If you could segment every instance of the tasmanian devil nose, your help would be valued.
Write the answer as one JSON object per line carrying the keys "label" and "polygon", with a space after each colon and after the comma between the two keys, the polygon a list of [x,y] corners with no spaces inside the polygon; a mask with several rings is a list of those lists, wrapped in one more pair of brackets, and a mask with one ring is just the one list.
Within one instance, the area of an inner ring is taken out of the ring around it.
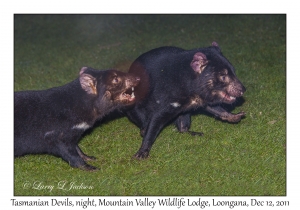
{"label": "tasmanian devil nose", "polygon": [[246,90],[246,88],[242,85],[241,95],[243,95]]}
{"label": "tasmanian devil nose", "polygon": [[242,85],[244,84],[242,84],[238,81],[236,85],[238,86],[236,86],[237,90],[237,94],[239,91],[240,96],[242,96],[246,90],[246,88]]}

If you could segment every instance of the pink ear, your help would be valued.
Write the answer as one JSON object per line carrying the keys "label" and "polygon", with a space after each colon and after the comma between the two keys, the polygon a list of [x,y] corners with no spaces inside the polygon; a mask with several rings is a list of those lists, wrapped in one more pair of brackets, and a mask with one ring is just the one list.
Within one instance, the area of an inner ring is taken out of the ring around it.
{"label": "pink ear", "polygon": [[208,62],[208,61],[205,54],[204,54],[200,52],[196,52],[198,53],[194,54],[193,59],[190,65],[194,71],[200,74],[204,69],[206,66]]}
{"label": "pink ear", "polygon": [[214,46],[218,47],[218,46],[217,42],[213,41],[215,42],[212,42],[212,46]]}
{"label": "pink ear", "polygon": [[84,73],[83,67],[80,72],[80,78],[79,76],[80,84],[81,86],[83,90],[84,90],[89,94],[97,94],[97,82],[96,77],[95,79],[92,75]]}
{"label": "pink ear", "polygon": [[87,67],[82,67],[79,74],[81,75],[82,74],[89,68]]}

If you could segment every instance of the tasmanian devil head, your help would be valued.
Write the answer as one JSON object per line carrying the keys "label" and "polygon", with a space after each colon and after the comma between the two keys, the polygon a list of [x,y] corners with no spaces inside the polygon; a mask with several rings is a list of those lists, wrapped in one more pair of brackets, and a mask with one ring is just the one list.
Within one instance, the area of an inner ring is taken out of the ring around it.
{"label": "tasmanian devil head", "polygon": [[222,55],[221,51],[216,42],[213,42],[212,46],[208,48],[202,52],[196,52],[190,65],[194,71],[198,74],[196,82],[198,93],[201,97],[206,103],[211,105],[215,104],[224,103],[230,104],[236,101],[236,98],[242,96],[246,89],[238,79],[236,76],[234,68],[226,58]]}
{"label": "tasmanian devil head", "polygon": [[96,96],[102,101],[113,104],[122,105],[127,105],[131,104],[135,102],[134,87],[138,85],[140,78],[127,73],[115,70],[98,71],[88,67],[83,67],[80,72],[80,78],[79,78],[82,89],[86,91],[88,94]]}
{"label": "tasmanian devil head", "polygon": [[122,72],[114,70],[112,70],[107,74],[105,76],[105,82],[107,94],[109,95],[111,100],[117,103],[123,103],[130,104],[134,102],[135,101],[134,88],[134,87],[138,85],[140,78],[127,73]]}

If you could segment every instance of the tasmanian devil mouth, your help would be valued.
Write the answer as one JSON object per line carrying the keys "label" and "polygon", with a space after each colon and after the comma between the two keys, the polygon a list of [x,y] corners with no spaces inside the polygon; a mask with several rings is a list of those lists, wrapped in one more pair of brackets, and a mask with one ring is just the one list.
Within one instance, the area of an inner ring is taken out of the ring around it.
{"label": "tasmanian devil mouth", "polygon": [[235,100],[236,98],[236,97],[228,95],[227,93],[226,96],[225,94],[226,99],[231,100]]}
{"label": "tasmanian devil mouth", "polygon": [[124,92],[123,92],[122,96],[127,99],[127,100],[132,101],[135,99],[134,88],[135,87],[132,87],[128,89]]}
{"label": "tasmanian devil mouth", "polygon": [[221,92],[221,96],[223,99],[223,101],[230,103],[234,102],[236,99],[236,97],[232,96],[225,92]]}

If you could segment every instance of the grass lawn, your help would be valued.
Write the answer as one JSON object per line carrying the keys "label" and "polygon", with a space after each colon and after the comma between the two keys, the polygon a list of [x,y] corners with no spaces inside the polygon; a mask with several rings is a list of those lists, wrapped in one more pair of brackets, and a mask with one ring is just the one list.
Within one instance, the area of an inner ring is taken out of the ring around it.
{"label": "grass lawn", "polygon": [[286,195],[286,15],[281,15],[14,15],[14,91],[25,90],[44,89],[65,84],[76,78],[82,65],[102,69],[115,68],[126,71],[133,60],[144,52],[157,47],[169,45],[190,49],[209,46],[213,41],[217,41],[223,53],[236,68],[236,73],[247,89],[244,96],[244,103],[234,109],[233,112],[246,111],[247,117],[237,124],[226,123],[205,114],[193,115],[191,130],[204,132],[203,138],[179,133],[172,124],[166,127],[160,134],[151,150],[150,159],[139,161],[131,158],[139,148],[142,140],[137,127],[124,117],[108,121],[96,126],[81,139],[80,146],[86,154],[96,156],[97,160],[89,163],[101,169],[97,172],[88,172],[72,168],[63,159],[47,155],[28,155],[14,159],[14,195],[182,195],[257,195]]}

